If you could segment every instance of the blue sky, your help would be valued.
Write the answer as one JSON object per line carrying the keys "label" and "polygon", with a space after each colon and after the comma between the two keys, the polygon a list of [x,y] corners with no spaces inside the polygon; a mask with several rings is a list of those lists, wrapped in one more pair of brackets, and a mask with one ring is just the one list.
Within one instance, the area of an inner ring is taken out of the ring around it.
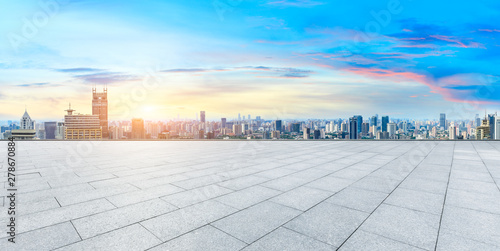
{"label": "blue sky", "polygon": [[437,118],[439,113],[445,112],[459,118],[487,110],[496,110],[500,102],[500,1],[411,1],[407,0],[371,1],[273,0],[246,1],[232,0],[198,1],[103,1],[71,0],[13,1],[2,0],[0,31],[0,119],[21,117],[25,104],[34,119],[61,119],[69,101],[78,112],[91,113],[90,96],[92,86],[109,86],[110,119],[127,119],[136,116],[152,119],[164,119],[180,117],[194,118],[196,112],[206,109],[208,118],[235,117],[238,113],[258,115],[268,118],[337,118],[361,114],[366,117],[377,114],[403,118]]}

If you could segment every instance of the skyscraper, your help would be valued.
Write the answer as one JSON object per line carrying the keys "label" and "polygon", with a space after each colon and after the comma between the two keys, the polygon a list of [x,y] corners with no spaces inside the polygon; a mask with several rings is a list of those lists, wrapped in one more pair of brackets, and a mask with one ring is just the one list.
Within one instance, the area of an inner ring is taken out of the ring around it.
{"label": "skyscraper", "polygon": [[55,135],[56,137],[57,122],[44,122],[45,134],[45,139],[56,139]]}
{"label": "skyscraper", "polygon": [[378,124],[378,116],[372,116],[370,120],[370,126],[377,126]]}
{"label": "skyscraper", "polygon": [[226,128],[226,118],[221,118],[221,128]]}
{"label": "skyscraper", "polygon": [[31,118],[27,112],[27,110],[25,110],[25,112],[20,120],[20,125],[19,129],[15,129],[11,130],[12,136],[13,137],[17,139],[34,139],[36,136],[35,123]]}
{"label": "skyscraper", "polygon": [[305,127],[303,131],[303,138],[307,140],[308,138],[309,140],[310,134],[310,128]]}
{"label": "skyscraper", "polygon": [[360,115],[358,115],[354,117],[358,118],[357,119],[357,130],[358,136],[361,134],[362,130],[363,117]]}
{"label": "skyscraper", "polygon": [[96,88],[92,88],[93,97],[92,102],[92,115],[98,115],[99,119],[100,126],[102,131],[102,138],[109,138],[108,127],[108,107],[107,92],[107,88],[103,88],[103,92],[99,93],[96,90]]}
{"label": "skyscraper", "polygon": [[396,128],[396,124],[394,123],[389,123],[387,124],[389,136],[390,139],[394,139],[395,138]]}
{"label": "skyscraper", "polygon": [[276,120],[275,123],[275,130],[278,131],[282,131],[282,121],[280,120]]}
{"label": "skyscraper", "polygon": [[382,120],[382,129],[381,127],[382,131],[381,129],[382,132],[387,132],[387,125],[389,122],[389,117],[387,116],[383,116],[381,120]]}
{"label": "skyscraper", "polygon": [[496,116],[495,117],[495,138],[493,139],[497,140],[500,140],[500,116],[498,115]]}
{"label": "skyscraper", "polygon": [[457,129],[456,127],[452,125],[452,126],[449,127],[448,131],[449,135],[449,139],[452,140],[456,140],[457,138]]}
{"label": "skyscraper", "polygon": [[495,129],[496,125],[495,124],[495,120],[496,114],[489,114],[488,117],[490,128],[490,139],[495,139],[496,134]]}
{"label": "skyscraper", "polygon": [[205,123],[205,111],[200,111],[200,121],[201,123]]}
{"label": "skyscraper", "polygon": [[134,139],[144,139],[145,137],[144,120],[141,118],[133,118],[132,121],[132,131],[131,138]]}
{"label": "skyscraper", "polygon": [[443,130],[447,129],[446,128],[446,114],[442,113],[440,115],[440,120],[439,127]]}
{"label": "skyscraper", "polygon": [[362,123],[362,126],[361,135],[365,136],[368,135],[369,131],[369,123]]}
{"label": "skyscraper", "polygon": [[476,139],[480,140],[487,139],[491,139],[490,128],[488,117],[486,115],[485,119],[482,120],[482,125],[478,127],[477,126],[476,135]]}
{"label": "skyscraper", "polygon": [[349,138],[352,139],[358,139],[358,130],[357,126],[358,124],[357,120],[358,118],[359,117],[355,116],[349,119]]}

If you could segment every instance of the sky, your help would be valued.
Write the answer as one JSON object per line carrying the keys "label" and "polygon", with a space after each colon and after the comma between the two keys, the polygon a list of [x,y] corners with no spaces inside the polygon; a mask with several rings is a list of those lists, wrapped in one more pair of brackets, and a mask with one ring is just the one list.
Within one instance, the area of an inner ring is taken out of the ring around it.
{"label": "sky", "polygon": [[236,118],[238,113],[272,119],[343,118],[357,114],[367,117],[377,114],[397,118],[424,119],[439,119],[439,113],[447,113],[450,118],[470,118],[477,113],[496,112],[500,103],[500,1],[360,0],[347,1],[299,0],[207,0],[131,1],[61,0],[17,1],[0,0],[0,114],[0,119],[20,119],[26,107],[33,120],[62,120],[69,103],[78,113],[91,114],[92,88],[108,88],[109,120],[127,120],[133,117],[152,119],[194,118],[199,111],[206,111],[207,119]]}

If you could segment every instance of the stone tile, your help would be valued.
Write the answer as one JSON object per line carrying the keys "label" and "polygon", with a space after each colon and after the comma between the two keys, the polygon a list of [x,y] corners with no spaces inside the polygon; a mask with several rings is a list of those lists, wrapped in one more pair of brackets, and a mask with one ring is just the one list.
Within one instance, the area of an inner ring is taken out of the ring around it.
{"label": "stone tile", "polygon": [[433,180],[418,178],[413,177],[409,177],[403,181],[400,185],[399,187],[414,190],[428,192],[438,194],[445,194],[447,187],[447,183]]}
{"label": "stone tile", "polygon": [[73,223],[82,238],[85,239],[132,224],[175,210],[177,208],[162,200],[158,199],[148,201],[139,203],[100,213],[74,220]]}
{"label": "stone tile", "polygon": [[389,205],[383,204],[372,214],[360,228],[362,230],[379,235],[414,246],[429,250],[434,249],[440,220],[440,216]]}
{"label": "stone tile", "polygon": [[76,230],[75,230],[70,222],[62,223],[43,228],[28,232],[20,234],[16,236],[16,243],[14,244],[7,242],[7,239],[0,239],[0,246],[2,250],[50,250],[77,242],[81,240]]}
{"label": "stone tile", "polygon": [[369,250],[370,251],[399,251],[403,250],[412,251],[420,251],[425,250],[417,247],[411,246],[403,242],[396,241],[382,236],[373,234],[362,230],[357,230],[359,231],[354,232],[352,236],[340,247],[339,251]]}
{"label": "stone tile", "polygon": [[369,214],[364,212],[334,205],[330,203],[322,203],[317,206],[307,211],[293,220],[284,225],[285,227],[336,247],[339,247],[363,221],[367,218]]}
{"label": "stone tile", "polygon": [[454,206],[482,211],[500,215],[500,192],[494,193],[490,193],[486,194],[453,189],[448,189],[446,201],[446,205]]}
{"label": "stone tile", "polygon": [[333,246],[327,244],[293,231],[286,228],[281,227],[276,230],[263,237],[242,250],[243,251],[258,251],[262,250],[271,251],[280,251],[284,250],[291,251],[295,251],[312,250],[319,251],[336,250]]}
{"label": "stone tile", "polygon": [[496,250],[500,250],[500,244],[496,245],[487,244],[482,242],[477,241],[461,236],[456,235],[452,233],[448,230],[441,229],[439,235],[439,239],[437,243],[437,247],[436,250],[441,251],[457,251],[480,250],[485,250],[483,251],[489,250],[493,251]]}
{"label": "stone tile", "polygon": [[224,218],[210,224],[221,230],[247,243],[248,244],[253,242],[272,231],[301,213],[300,211],[271,202],[263,202]]}
{"label": "stone tile", "polygon": [[187,206],[213,198],[233,192],[232,190],[216,185],[210,185],[198,188],[161,197],[164,200],[180,208]]}
{"label": "stone tile", "polygon": [[88,239],[55,250],[61,251],[64,250],[134,250],[145,250],[161,243],[161,241],[139,224],[136,224]]}
{"label": "stone tile", "polygon": [[235,212],[237,210],[216,201],[211,200],[187,207],[141,222],[142,225],[163,241],[167,241],[205,225]]}
{"label": "stone tile", "polygon": [[123,194],[115,195],[106,198],[117,207],[122,207],[128,205],[137,203],[152,199],[159,198],[168,195],[184,191],[184,190],[178,187],[168,184],[167,185],[159,186],[141,190],[131,192]]}
{"label": "stone tile", "polygon": [[123,185],[105,187],[93,190],[88,191],[84,193],[73,194],[69,195],[60,195],[56,197],[61,206],[65,206],[79,203],[111,196],[119,194],[126,193],[139,190],[137,188],[128,184],[121,184]]}
{"label": "stone tile", "polygon": [[385,178],[383,178],[371,176],[368,176],[354,183],[353,184],[352,186],[357,188],[361,188],[367,190],[380,192],[388,194],[392,192],[397,186],[400,182],[401,181]]}
{"label": "stone tile", "polygon": [[281,192],[276,190],[260,186],[255,186],[245,189],[222,196],[215,199],[217,201],[237,209],[243,209],[263,201],[280,194]]}
{"label": "stone tile", "polygon": [[307,187],[303,186],[289,191],[273,198],[270,201],[300,210],[304,211],[312,207],[333,194],[334,193],[322,190]]}
{"label": "stone tile", "polygon": [[299,177],[288,175],[290,176],[286,176],[271,180],[261,184],[261,186],[262,186],[285,192],[286,191],[296,188],[305,184],[309,182],[311,180],[300,177]]}
{"label": "stone tile", "polygon": [[57,208],[31,214],[21,216],[17,217],[19,226],[18,233],[21,233],[56,224],[79,218],[98,213],[116,208],[112,204],[107,201],[102,199],[85,203],[77,204],[69,206]]}
{"label": "stone tile", "polygon": [[384,203],[392,205],[406,208],[424,212],[439,215],[441,215],[443,207],[444,201],[444,194],[442,195],[421,191],[413,190],[402,188],[398,188],[388,197]]}
{"label": "stone tile", "polygon": [[445,230],[452,234],[477,241],[492,245],[499,245],[500,241],[500,215],[483,212],[446,205],[443,213],[441,227],[441,231]]}
{"label": "stone tile", "polygon": [[240,250],[247,245],[243,242],[211,226],[207,225],[165,243],[155,247],[149,250],[156,250],[195,251],[203,251],[207,250],[216,251],[223,251]]}
{"label": "stone tile", "polygon": [[378,207],[387,196],[387,194],[379,192],[366,190],[353,187],[347,187],[347,188],[339,192],[333,196],[324,201],[330,203],[370,213]]}
{"label": "stone tile", "polygon": [[320,189],[327,191],[334,192],[334,193],[339,191],[345,188],[353,183],[355,181],[329,176],[318,179],[304,186],[306,186],[311,188]]}
{"label": "stone tile", "polygon": [[247,176],[240,177],[219,183],[218,184],[218,185],[234,190],[240,190],[246,188],[265,182],[269,180],[268,178],[265,178],[253,175],[249,175]]}

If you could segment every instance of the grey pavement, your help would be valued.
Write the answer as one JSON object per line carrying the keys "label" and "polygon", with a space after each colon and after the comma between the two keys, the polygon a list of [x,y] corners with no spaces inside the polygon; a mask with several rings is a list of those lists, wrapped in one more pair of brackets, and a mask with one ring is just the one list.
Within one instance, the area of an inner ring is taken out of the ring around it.
{"label": "grey pavement", "polygon": [[0,173],[0,250],[344,250],[500,250],[500,141],[458,141],[162,141],[17,141],[17,171],[16,244],[9,243],[7,239],[6,158],[6,141],[0,141]]}

